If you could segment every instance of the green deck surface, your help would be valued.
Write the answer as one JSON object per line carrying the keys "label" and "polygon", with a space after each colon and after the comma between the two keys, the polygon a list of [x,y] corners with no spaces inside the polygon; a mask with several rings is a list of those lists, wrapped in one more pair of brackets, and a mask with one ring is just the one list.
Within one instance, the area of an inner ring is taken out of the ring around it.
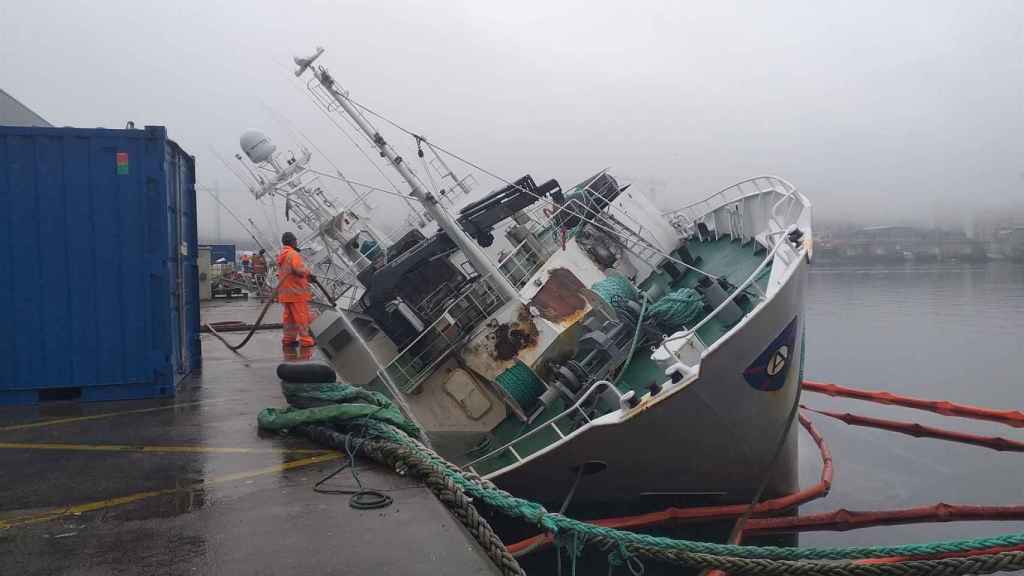
{"label": "green deck surface", "polygon": [[[694,258],[701,257],[699,268],[714,276],[723,276],[734,285],[738,285],[745,281],[760,264],[766,253],[762,250],[754,251],[760,246],[753,242],[743,245],[725,236],[715,241],[703,242],[692,241],[687,247]],[[623,392],[634,390],[639,394],[643,393],[652,382],[663,380],[665,376],[650,357],[650,350],[639,350],[635,354],[625,372],[618,383],[618,388]],[[708,347],[726,333],[730,327],[713,318],[698,330],[698,335]],[[670,289],[685,287],[693,288],[702,275],[693,271],[687,271],[679,281],[670,285]],[[762,289],[766,289],[770,268],[769,264],[756,281]],[[751,301],[744,311],[748,313],[756,302]],[[667,277],[654,279],[654,282],[667,282]]]}
{"label": "green deck surface", "polygon": [[[692,256],[702,258],[698,267],[711,275],[724,277],[735,286],[744,282],[763,260],[765,253],[756,242],[750,242],[744,245],[727,237],[707,242],[691,241],[688,246]],[[652,382],[664,380],[665,376],[650,357],[650,349],[637,350],[617,385],[621,392],[633,390],[642,395]],[[545,424],[567,407],[562,400],[558,400],[527,426],[513,414],[506,418],[491,432],[491,447],[496,450],[527,432]],[[538,433],[516,445],[516,450],[522,459],[559,439],[556,433],[550,429]],[[701,275],[693,271],[687,271],[677,282],[669,284],[668,274],[654,275],[640,286],[645,290],[653,284],[660,283],[671,289],[695,286]],[[481,474],[487,474],[514,463],[515,457],[506,450],[488,458],[473,467]],[[703,343],[710,346],[731,328],[713,319],[697,331]],[[762,289],[766,289],[770,268],[769,264],[756,281]],[[559,426],[564,434],[574,429],[573,423],[559,421]],[[749,312],[755,303],[752,299],[745,312]]]}

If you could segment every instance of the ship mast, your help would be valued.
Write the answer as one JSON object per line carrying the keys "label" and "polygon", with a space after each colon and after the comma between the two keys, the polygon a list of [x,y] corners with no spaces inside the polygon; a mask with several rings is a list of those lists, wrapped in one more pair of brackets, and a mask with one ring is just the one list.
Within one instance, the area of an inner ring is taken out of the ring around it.
{"label": "ship mast", "polygon": [[453,217],[439,204],[437,198],[424,189],[403,160],[350,101],[346,92],[340,89],[333,78],[324,67],[312,67],[313,62],[324,52],[323,48],[318,47],[315,54],[307,58],[294,58],[298,67],[294,74],[299,77],[308,69],[312,69],[314,77],[365,134],[379,151],[407,183],[411,190],[411,196],[422,204],[426,211],[463,253],[479,274],[491,277],[490,282],[506,300],[514,300],[519,298],[518,292],[471,237],[465,234]]}

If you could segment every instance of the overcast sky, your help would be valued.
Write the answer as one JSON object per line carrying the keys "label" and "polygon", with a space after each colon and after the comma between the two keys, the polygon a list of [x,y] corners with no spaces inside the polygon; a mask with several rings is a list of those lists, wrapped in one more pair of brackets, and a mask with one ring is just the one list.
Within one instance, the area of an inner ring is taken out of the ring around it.
{"label": "overcast sky", "polygon": [[[0,86],[56,125],[122,127],[127,123],[166,125],[172,137],[197,158],[198,179],[206,186],[218,185],[226,204],[270,230],[270,223],[213,151],[237,165],[238,137],[245,129],[262,129],[283,149],[297,147],[305,134],[351,177],[383,185],[381,176],[307,98],[304,84],[292,75],[291,57],[325,46],[322,61],[354,98],[506,177],[558,178],[565,186],[605,167],[643,187],[658,186],[657,203],[669,209],[748,176],[770,172],[790,179],[811,198],[819,218],[857,218],[865,221],[928,220],[932,212],[964,206],[1013,204],[1024,195],[1024,1],[705,2],[567,1],[289,2],[89,2],[0,2]],[[208,196],[201,193],[201,234],[212,233],[216,214]],[[416,159],[411,139],[385,131],[408,159]],[[227,235],[240,232],[225,213],[221,225]],[[316,165],[330,168],[318,153]]]}

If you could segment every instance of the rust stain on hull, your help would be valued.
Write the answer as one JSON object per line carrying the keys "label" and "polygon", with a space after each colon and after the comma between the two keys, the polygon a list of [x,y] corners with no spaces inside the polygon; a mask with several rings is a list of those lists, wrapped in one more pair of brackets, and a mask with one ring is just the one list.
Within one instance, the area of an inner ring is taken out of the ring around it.
{"label": "rust stain on hull", "polygon": [[565,268],[557,268],[549,271],[547,281],[527,304],[508,308],[498,315],[504,322],[493,317],[479,337],[466,345],[461,354],[467,365],[477,373],[492,380],[519,359],[532,366],[541,356],[541,346],[548,347],[554,343],[553,339],[582,319],[593,307],[590,298],[596,298],[571,271]]}
{"label": "rust stain on hull", "polygon": [[588,302],[585,294],[586,288],[578,278],[569,270],[565,268],[554,268],[549,271],[548,279],[544,285],[534,296],[530,303],[531,307],[536,308],[540,316],[556,324],[570,325],[576,322],[587,312]]}
{"label": "rust stain on hull", "polygon": [[536,346],[539,332],[526,307],[521,307],[516,321],[497,325],[493,333],[494,339],[494,359],[501,361],[507,361],[516,358],[519,352],[528,348]]}

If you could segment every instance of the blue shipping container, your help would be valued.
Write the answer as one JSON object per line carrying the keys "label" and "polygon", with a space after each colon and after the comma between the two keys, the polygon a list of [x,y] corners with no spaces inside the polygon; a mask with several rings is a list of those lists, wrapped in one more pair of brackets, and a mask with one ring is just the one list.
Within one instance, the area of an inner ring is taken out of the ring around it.
{"label": "blue shipping container", "polygon": [[172,396],[180,379],[200,365],[195,176],[194,159],[168,138],[164,127],[147,127],[143,130],[0,127],[0,239],[6,250],[5,264],[0,272],[0,298],[9,306],[0,323],[0,403],[29,403],[54,399],[109,400]]}
{"label": "blue shipping container", "polygon": [[232,264],[236,263],[236,246],[233,244],[210,244],[201,246],[210,247],[211,258],[210,261],[215,264],[219,262],[222,258],[227,263]]}

